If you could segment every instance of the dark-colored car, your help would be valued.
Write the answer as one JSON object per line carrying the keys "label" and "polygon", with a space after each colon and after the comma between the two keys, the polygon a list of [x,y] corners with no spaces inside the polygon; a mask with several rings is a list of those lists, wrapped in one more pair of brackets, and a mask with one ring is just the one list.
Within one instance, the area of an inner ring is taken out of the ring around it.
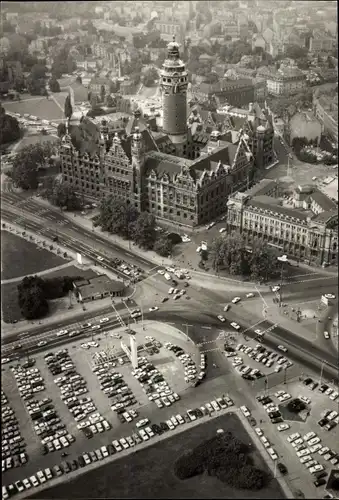
{"label": "dark-colored car", "polygon": [[326,384],[323,384],[317,389],[322,393],[323,393],[330,387]]}
{"label": "dark-colored car", "polygon": [[318,479],[312,483],[317,487],[319,487],[326,484],[327,480],[326,482],[326,479]]}
{"label": "dark-colored car", "polygon": [[251,416],[251,417],[248,418],[248,420],[251,425],[252,426],[254,426],[252,427],[256,426],[257,422],[255,418]]}
{"label": "dark-colored car", "polygon": [[271,419],[271,423],[274,424],[282,423],[284,421],[282,417],[276,417]]}
{"label": "dark-colored car", "polygon": [[159,424],[161,429],[165,432],[165,431],[169,430],[169,428],[167,424],[168,423],[163,422],[159,422],[161,423]]}
{"label": "dark-colored car", "polygon": [[303,384],[307,386],[308,385],[312,383],[313,381],[314,380],[310,378],[306,378],[303,382]]}
{"label": "dark-colored car", "polygon": [[81,468],[86,466],[86,465],[85,461],[82,455],[80,455],[77,460],[79,464],[79,465]]}
{"label": "dark-colored car", "polygon": [[328,422],[329,421],[325,418],[322,418],[322,419],[318,421],[318,425],[321,427],[324,427]]}
{"label": "dark-colored car", "polygon": [[107,447],[107,448],[109,455],[112,455],[116,453],[116,450],[112,444],[108,444]]}
{"label": "dark-colored car", "polygon": [[65,461],[63,461],[62,463],[61,461],[61,466],[64,472],[65,473],[67,474],[71,472],[71,467],[69,463]]}
{"label": "dark-colored car", "polygon": [[281,473],[281,474],[286,475],[288,471],[287,467],[282,463],[278,463],[277,465],[278,469]]}
{"label": "dark-colored car", "polygon": [[71,466],[72,471],[77,470],[79,466],[79,465],[77,461],[78,460],[73,459],[70,464]]}

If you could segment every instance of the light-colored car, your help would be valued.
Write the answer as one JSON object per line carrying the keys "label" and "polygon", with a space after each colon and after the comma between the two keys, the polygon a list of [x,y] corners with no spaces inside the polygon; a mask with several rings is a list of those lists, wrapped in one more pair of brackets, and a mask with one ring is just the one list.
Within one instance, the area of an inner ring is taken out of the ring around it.
{"label": "light-colored car", "polygon": [[326,339],[330,339],[330,335],[328,331],[324,331],[324,338]]}
{"label": "light-colored car", "polygon": [[159,307],[155,306],[151,307],[149,309],[150,312],[158,311],[159,309]]}
{"label": "light-colored car", "polygon": [[262,429],[258,428],[255,428],[255,430],[256,434],[260,437],[263,436],[263,432]]}
{"label": "light-colored car", "polygon": [[97,260],[101,262],[104,261],[104,258],[100,256],[97,256]]}
{"label": "light-colored car", "polygon": [[98,321],[102,324],[108,322],[109,322],[109,318],[107,317],[103,317],[105,318],[102,318]]}
{"label": "light-colored car", "polygon": [[313,467],[309,469],[309,472],[312,474],[316,474],[314,473],[320,472],[324,470],[324,466],[320,464],[318,464]]}
{"label": "light-colored car", "polygon": [[324,294],[324,297],[327,299],[335,299],[336,297],[336,295],[331,293],[327,293],[329,294]]}
{"label": "light-colored car", "polygon": [[33,475],[29,477],[29,479],[32,485],[35,487],[39,486],[40,483],[39,482],[35,476]]}
{"label": "light-colored car", "polygon": [[280,286],[279,285],[275,285],[277,286],[274,286],[271,288],[272,292],[278,292],[280,290]]}
{"label": "light-colored car", "polygon": [[241,406],[240,409],[245,417],[247,417],[251,416],[251,412],[249,410],[246,406]]}
{"label": "light-colored car", "polygon": [[252,298],[256,295],[254,293],[250,292],[251,293],[247,293],[246,296],[248,298]]}
{"label": "light-colored car", "polygon": [[299,458],[310,454],[308,449],[304,449],[299,451],[298,450],[297,455]]}
{"label": "light-colored car", "polygon": [[23,486],[24,484],[25,489],[30,489],[32,486],[30,482],[27,478],[26,478],[22,480]]}
{"label": "light-colored car", "polygon": [[225,322],[226,320],[222,315],[218,315],[217,317],[221,322]]}
{"label": "light-colored car", "polygon": [[278,345],[277,348],[278,349],[283,352],[287,352],[288,350],[285,346],[281,345]]}
{"label": "light-colored car", "polygon": [[279,424],[277,427],[277,430],[280,432],[284,431],[290,428],[290,425],[286,423],[281,423],[283,424]]}
{"label": "light-colored car", "polygon": [[136,421],[136,426],[137,428],[141,428],[149,424],[150,420],[146,418],[141,420],[140,419],[137,423]]}
{"label": "light-colored car", "polygon": [[236,304],[241,301],[241,298],[240,297],[236,297],[232,299],[232,303],[235,304]]}
{"label": "light-colored car", "polygon": [[240,325],[235,322],[232,322],[230,323],[233,328],[238,331],[240,329]]}

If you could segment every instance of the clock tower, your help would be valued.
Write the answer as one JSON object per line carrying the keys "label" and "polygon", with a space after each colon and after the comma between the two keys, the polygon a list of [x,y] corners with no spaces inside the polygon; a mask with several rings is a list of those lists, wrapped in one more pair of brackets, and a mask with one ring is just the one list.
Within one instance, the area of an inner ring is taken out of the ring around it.
{"label": "clock tower", "polygon": [[187,141],[187,85],[188,87],[187,73],[184,62],[180,58],[179,49],[179,45],[173,36],[173,41],[168,44],[167,49],[167,56],[163,64],[160,74],[160,88],[162,95],[163,117],[163,130],[169,137],[174,144],[179,145]]}

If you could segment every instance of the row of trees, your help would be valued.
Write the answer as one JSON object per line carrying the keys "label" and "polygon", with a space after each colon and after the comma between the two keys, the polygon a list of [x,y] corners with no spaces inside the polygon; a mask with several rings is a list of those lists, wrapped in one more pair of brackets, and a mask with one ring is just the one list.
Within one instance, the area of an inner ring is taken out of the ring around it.
{"label": "row of trees", "polygon": [[100,226],[103,231],[107,231],[112,234],[116,234],[126,239],[131,240],[140,247],[146,250],[154,250],[162,256],[166,257],[171,254],[173,246],[172,241],[163,236],[157,237],[155,216],[146,212],[139,213],[135,207],[128,203],[120,200],[115,199],[111,196],[100,201],[99,214],[94,223],[96,226]]}
{"label": "row of trees", "polygon": [[46,142],[29,145],[18,152],[13,162],[13,167],[10,173],[13,182],[16,186],[26,190],[38,188],[38,177],[39,169],[44,168],[46,164],[52,162],[51,158],[54,153],[54,149],[55,147],[51,141],[46,141]]}
{"label": "row of trees", "polygon": [[17,287],[18,293],[18,303],[21,313],[24,318],[29,320],[43,318],[49,311],[49,305],[48,300],[51,300],[63,297],[73,289],[73,282],[82,278],[78,277],[73,277],[63,276],[46,279],[36,276],[27,276],[21,281]]}
{"label": "row of trees", "polygon": [[82,202],[79,196],[75,192],[73,187],[68,183],[57,178],[48,178],[47,185],[41,193],[42,198],[47,199],[51,204],[60,208],[64,208],[69,211],[78,210],[82,208]]}
{"label": "row of trees", "polygon": [[239,489],[260,490],[268,483],[269,477],[266,472],[253,465],[253,460],[249,453],[249,448],[229,431],[227,431],[201,443],[191,451],[184,454],[175,462],[174,471],[177,477],[183,480],[202,474],[205,470],[209,476],[213,476],[230,486]]}
{"label": "row of trees", "polygon": [[21,135],[21,133],[18,121],[16,118],[6,114],[5,110],[0,103],[0,128],[1,132],[0,137],[0,145],[1,145],[13,142],[19,139]]}
{"label": "row of trees", "polygon": [[279,275],[281,267],[277,258],[279,254],[274,248],[259,240],[254,240],[250,251],[246,247],[246,242],[241,235],[228,235],[226,236],[219,236],[214,239],[209,250],[208,255],[212,266],[215,271],[226,270],[230,275],[248,276],[254,281],[266,281]]}

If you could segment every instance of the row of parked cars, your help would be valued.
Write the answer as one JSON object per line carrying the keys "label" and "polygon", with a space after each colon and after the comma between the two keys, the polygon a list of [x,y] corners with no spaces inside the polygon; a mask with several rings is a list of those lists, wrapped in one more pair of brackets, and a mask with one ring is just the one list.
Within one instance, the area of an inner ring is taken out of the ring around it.
{"label": "row of parked cars", "polygon": [[132,278],[133,279],[139,281],[143,278],[143,270],[140,268],[132,264],[127,263],[124,261],[118,258],[114,258],[110,263],[111,265],[125,275]]}
{"label": "row of parked cars", "polygon": [[329,409],[327,409],[322,412],[321,417],[321,418],[318,422],[319,427],[323,427],[328,431],[329,431],[336,427],[339,423],[339,415],[337,411]]}
{"label": "row of parked cars", "polygon": [[309,377],[308,376],[305,380],[304,378],[303,384],[309,388],[309,389],[313,390],[318,387],[318,391],[325,395],[329,397],[330,400],[335,401],[338,399],[339,395],[338,391],[337,391],[331,387],[327,384],[324,383],[319,385],[317,382],[313,381],[313,379]]}
{"label": "row of parked cars", "polygon": [[21,466],[27,463],[28,457],[26,453],[26,444],[20,432],[18,421],[12,408],[8,403],[8,399],[2,389],[1,391],[1,423],[2,445],[2,472],[12,468]]}
{"label": "row of parked cars", "polygon": [[40,373],[39,369],[31,367],[29,368],[25,365],[19,365],[11,367],[19,392],[20,396],[23,401],[27,401],[33,398],[33,395],[40,392],[45,390],[45,386],[43,378]]}
{"label": "row of parked cars", "polygon": [[[55,384],[59,387],[61,394],[61,398],[74,418],[78,425],[78,429],[81,422],[81,428],[88,438],[92,437],[95,432],[103,432],[111,428],[110,424],[97,412],[97,408],[91,397],[83,396],[88,393],[87,383],[78,372],[71,358],[67,349],[62,349],[54,353],[47,353],[45,356],[45,361],[50,371],[55,375],[55,368],[58,368],[57,372],[62,374],[54,379]],[[93,416],[94,412],[96,415],[95,419]]]}
{"label": "row of parked cars", "polygon": [[[285,357],[267,349],[259,343],[254,348],[242,344],[238,344],[235,351],[241,352],[245,354],[252,359],[259,363],[263,364],[269,368],[276,364],[274,371],[279,372],[282,370],[287,369],[294,364]],[[250,373],[252,369],[251,368],[249,374],[251,377]]]}
{"label": "row of parked cars", "polygon": [[81,468],[85,467],[93,462],[102,461],[110,456],[135,446],[165,432],[173,430],[178,426],[194,421],[213,412],[233,406],[233,401],[227,396],[223,396],[199,408],[194,409],[190,409],[183,415],[178,414],[165,421],[158,424],[151,424],[148,419],[144,419],[136,423],[136,430],[129,436],[114,440],[110,443],[95,450],[84,453],[77,458],[70,461],[62,461],[60,465],[55,465],[54,467],[39,471],[34,475],[28,478],[18,481],[11,485],[2,487],[2,499],[6,500],[11,496],[19,492],[31,489],[45,483],[47,481]]}
{"label": "row of parked cars", "polygon": [[[184,350],[179,346],[168,342],[164,344],[165,348],[174,353],[176,357],[180,360],[184,367],[185,383],[191,383],[195,386],[199,385],[202,382],[206,375],[206,365],[207,361],[205,353],[200,353],[200,364],[198,368],[189,354],[184,352]],[[199,368],[199,373],[197,372]]]}
{"label": "row of parked cars", "polygon": [[[311,431],[302,437],[299,433],[294,433],[288,436],[287,440],[295,450],[297,456],[302,464],[308,469],[311,474],[316,476],[316,481],[314,481],[315,486],[320,486],[321,484],[325,484],[326,481],[319,481],[327,475],[324,471],[324,466],[311,456],[317,452],[322,456],[326,450],[321,444],[321,439],[317,436],[315,432]],[[339,462],[337,454],[333,452],[335,461],[332,461],[334,465]]]}
{"label": "row of parked cars", "polygon": [[96,375],[100,383],[100,389],[107,397],[111,399],[111,409],[117,413],[118,415],[124,411],[126,407],[129,407],[137,403],[137,401],[132,391],[125,381],[122,374],[116,371],[111,372],[112,364],[108,363],[104,363],[91,368]]}
{"label": "row of parked cars", "polygon": [[[283,422],[283,419],[278,407],[269,396],[261,395],[263,396],[257,396],[257,400],[262,404],[270,419],[271,419],[271,423],[276,424]],[[281,397],[285,396],[281,393]]]}
{"label": "row of parked cars", "polygon": [[131,374],[137,379],[150,401],[154,401],[158,408],[168,407],[180,399],[179,395],[172,390],[164,379],[163,374],[144,356],[142,357],[138,357],[138,367]]}

